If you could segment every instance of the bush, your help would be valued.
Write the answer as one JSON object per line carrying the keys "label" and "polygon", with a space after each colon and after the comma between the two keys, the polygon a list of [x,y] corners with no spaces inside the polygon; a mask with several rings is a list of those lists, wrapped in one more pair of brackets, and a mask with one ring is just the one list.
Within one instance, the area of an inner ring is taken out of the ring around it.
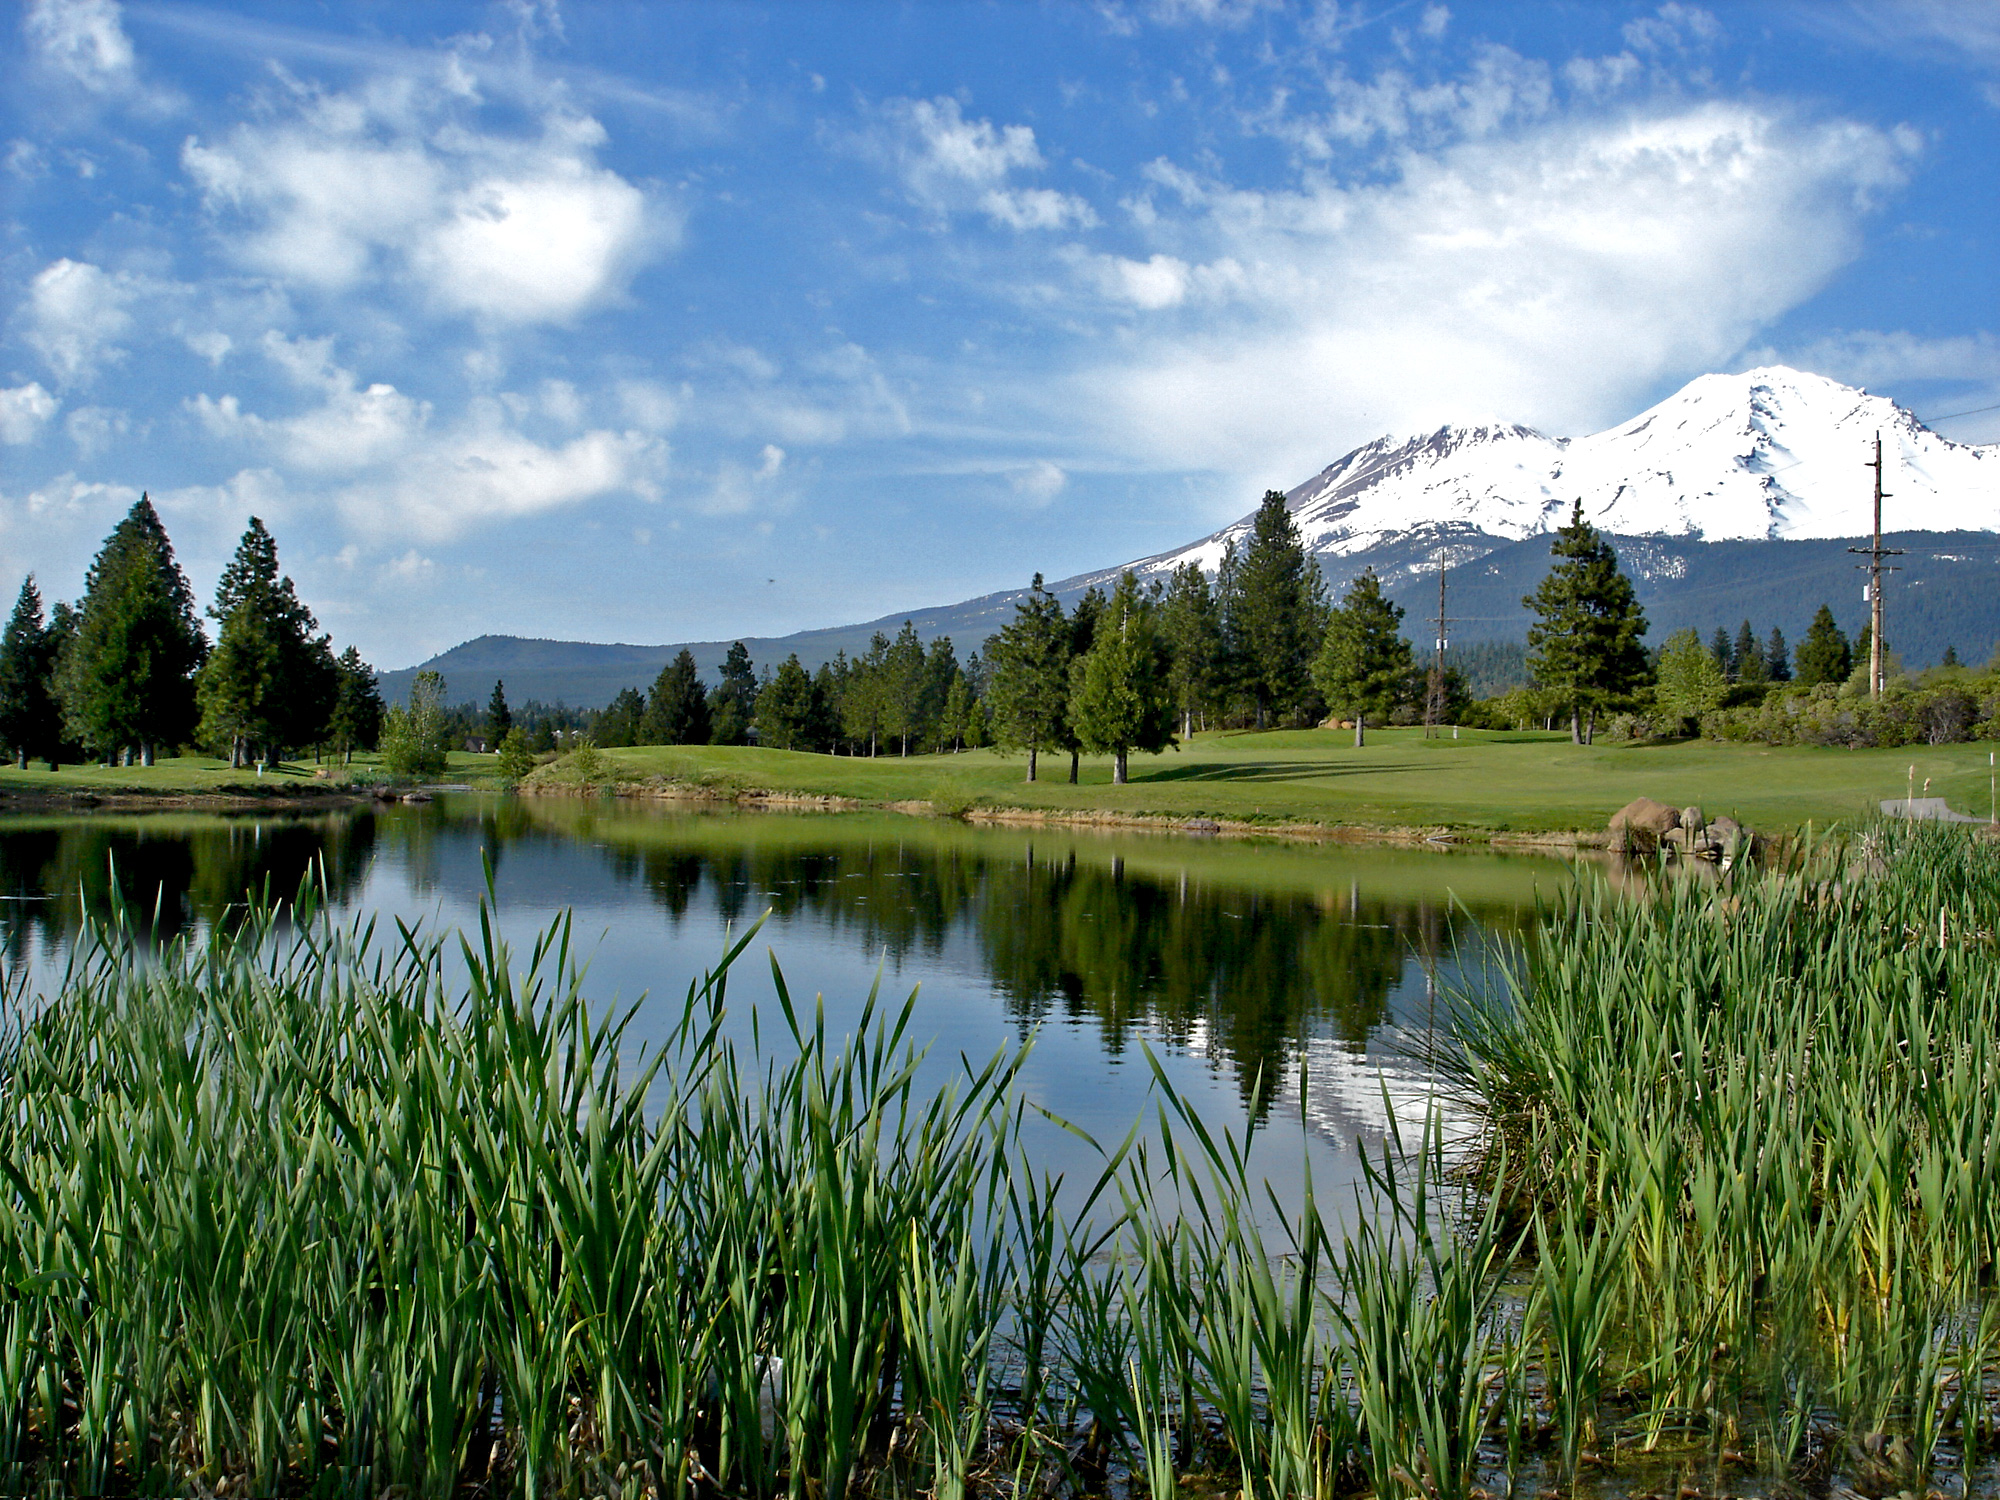
{"label": "bush", "polygon": [[518,726],[509,729],[497,752],[497,766],[501,777],[508,782],[519,782],[535,767],[536,758],[528,743],[526,733]]}
{"label": "bush", "polygon": [[1906,681],[1892,684],[1881,700],[1871,700],[1845,685],[1795,686],[1773,691],[1758,704],[1720,710],[1703,716],[1701,730],[1703,737],[1734,742],[1862,748],[1890,748],[1917,744],[1940,745],[1980,738],[2000,738],[2000,691],[1978,692],[1954,680],[1920,687]]}
{"label": "bush", "polygon": [[435,671],[419,672],[411,687],[408,705],[392,706],[385,717],[381,740],[381,753],[385,767],[398,779],[434,778],[443,774],[447,765],[451,726],[443,703],[444,681]]}

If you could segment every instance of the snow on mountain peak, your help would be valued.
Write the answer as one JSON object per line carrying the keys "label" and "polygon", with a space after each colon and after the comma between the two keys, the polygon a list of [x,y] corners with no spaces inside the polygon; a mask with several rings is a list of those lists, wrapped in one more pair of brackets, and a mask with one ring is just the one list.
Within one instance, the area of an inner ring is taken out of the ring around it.
{"label": "snow on mountain peak", "polygon": [[[1652,407],[1605,431],[1571,441],[1503,422],[1441,427],[1423,435],[1382,437],[1353,450],[1286,495],[1306,545],[1324,556],[1369,552],[1387,541],[1482,544],[1478,550],[1554,530],[1580,500],[1586,518],[1606,532],[1712,541],[1860,537],[1872,530],[1872,476],[1866,467],[1878,432],[1883,443],[1886,529],[2000,531],[2000,445],[1972,446],[1942,438],[1890,400],[1810,372],[1770,365],[1736,374],[1704,374]],[[1248,530],[1248,517],[1199,542],[1133,565],[1142,575],[1164,573],[1190,560],[1212,571],[1227,542]]]}

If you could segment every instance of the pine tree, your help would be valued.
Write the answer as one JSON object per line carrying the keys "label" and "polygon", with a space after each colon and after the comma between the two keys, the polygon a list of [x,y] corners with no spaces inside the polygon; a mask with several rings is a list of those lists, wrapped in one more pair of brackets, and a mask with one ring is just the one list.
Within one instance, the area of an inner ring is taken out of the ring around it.
{"label": "pine tree", "polygon": [[617,748],[637,744],[646,705],[636,689],[628,687],[621,690],[606,708],[598,714],[591,736],[593,744],[600,748]]}
{"label": "pine tree", "polygon": [[951,737],[945,724],[949,696],[954,682],[962,675],[950,637],[939,635],[930,642],[925,658],[922,706],[925,744],[932,751],[941,750]]}
{"label": "pine tree", "polygon": [[1324,585],[1315,562],[1307,554],[1282,492],[1268,491],[1252,521],[1245,547],[1229,559],[1220,603],[1226,654],[1237,687],[1252,701],[1257,727],[1290,718],[1302,707],[1311,684],[1310,667],[1325,633],[1326,606]]}
{"label": "pine tree", "polygon": [[684,648],[658,675],[647,700],[646,710],[641,722],[640,743],[657,745],[708,744],[713,736],[707,695],[691,652]]}
{"label": "pine tree", "polygon": [[1370,713],[1383,718],[1409,690],[1415,669],[1410,645],[1399,629],[1405,611],[1384,596],[1371,566],[1356,579],[1338,607],[1332,611],[1321,649],[1312,664],[1313,679],[1330,707],[1353,715],[1355,747],[1364,746],[1364,721]]}
{"label": "pine tree", "polygon": [[1156,602],[1141,592],[1133,572],[1123,573],[1110,600],[1094,614],[1091,649],[1072,660],[1068,718],[1075,736],[1084,750],[1114,755],[1113,783],[1127,783],[1129,751],[1136,749],[1155,754],[1173,744],[1174,707],[1167,689],[1167,656],[1156,629]]}
{"label": "pine tree", "polygon": [[783,750],[807,750],[816,748],[811,739],[813,728],[813,683],[794,653],[780,665],[757,699],[756,725],[760,747]]}
{"label": "pine tree", "polygon": [[1579,500],[1569,523],[1557,532],[1551,548],[1556,561],[1535,592],[1522,602],[1539,617],[1528,629],[1529,667],[1538,685],[1559,691],[1569,704],[1573,743],[1590,744],[1597,714],[1611,699],[1631,691],[1646,678],[1646,658],[1638,639],[1648,628],[1629,581],[1618,567],[1615,550],[1583,519]]}
{"label": "pine tree", "polygon": [[1721,706],[1727,696],[1727,683],[1723,670],[1710,648],[1704,646],[1693,628],[1675,632],[1662,646],[1657,669],[1657,701],[1660,707],[1677,718],[1695,720]]}
{"label": "pine tree", "polygon": [[206,656],[207,644],[197,621],[193,598],[155,509],[145,494],[107,539],[88,572],[73,641],[63,654],[59,690],[67,731],[102,758],[123,752],[128,765],[134,753],[150,765],[158,747],[180,743],[193,729],[196,717],[193,678]]}
{"label": "pine tree", "polygon": [[1962,665],[1954,644],[1948,644],[1939,663],[1942,668],[1956,668]]}
{"label": "pine tree", "polygon": [[961,670],[953,678],[947,691],[941,725],[941,736],[950,749],[957,751],[967,748],[972,732],[972,720],[976,702],[967,675]]}
{"label": "pine tree", "polygon": [[1767,675],[1771,682],[1782,683],[1791,680],[1791,668],[1786,639],[1781,629],[1774,626],[1764,646],[1764,657]]}
{"label": "pine tree", "polygon": [[1729,635],[1723,627],[1718,626],[1711,639],[1709,648],[1726,681],[1735,679],[1736,667],[1733,644]]}
{"label": "pine tree", "polygon": [[504,692],[504,680],[496,679],[487,710],[486,719],[487,743],[497,752],[513,725],[513,717]]}
{"label": "pine tree", "polygon": [[749,731],[754,722],[758,684],[754,666],[744,644],[739,640],[729,647],[722,668],[722,683],[710,694],[711,743],[719,745],[742,745],[748,742]]}
{"label": "pine tree", "polygon": [[317,622],[298,598],[292,580],[280,575],[275,540],[254,515],[219,583],[211,616],[221,624],[216,648],[202,668],[196,687],[204,740],[229,746],[231,766],[241,767],[253,746],[272,759],[286,748],[323,741],[338,698],[338,674],[327,642],[317,634]]}
{"label": "pine tree", "polygon": [[927,724],[927,684],[925,651],[911,621],[906,620],[881,659],[880,700],[880,729],[884,736],[899,741],[899,753],[907,758],[912,738],[922,740]]}
{"label": "pine tree", "polygon": [[1060,602],[1044,588],[1042,574],[1035,574],[1027,599],[1016,605],[1016,618],[988,643],[984,654],[992,677],[988,695],[993,734],[998,745],[1028,752],[1026,781],[1036,781],[1038,753],[1056,743],[1066,724],[1070,631]]}
{"label": "pine tree", "polygon": [[1796,680],[1803,686],[1844,683],[1853,670],[1854,658],[1849,642],[1828,606],[1821,604],[1797,650],[1795,661]]}
{"label": "pine tree", "polygon": [[329,724],[329,738],[336,751],[349,763],[355,750],[373,750],[380,741],[384,712],[375,670],[361,658],[357,648],[350,646],[340,656],[336,664],[338,685],[335,705]]}
{"label": "pine tree", "polygon": [[1198,564],[1190,562],[1175,570],[1163,603],[1159,629],[1169,652],[1169,692],[1181,721],[1183,739],[1193,736],[1197,717],[1204,721],[1213,702],[1222,655],[1221,620],[1208,582]]}
{"label": "pine tree", "polygon": [[1768,667],[1762,645],[1755,636],[1750,621],[1746,618],[1742,623],[1732,648],[1732,664],[1737,682],[1746,684],[1761,685],[1770,681]]}
{"label": "pine tree", "polygon": [[[1107,600],[1101,589],[1093,585],[1079,598],[1070,615],[1069,626],[1068,661],[1071,667],[1091,650],[1095,642],[1097,625],[1107,605]],[[1055,743],[1069,754],[1068,783],[1074,785],[1079,782],[1082,741],[1066,712],[1055,737]]]}
{"label": "pine tree", "polygon": [[25,769],[30,756],[45,757],[52,771],[56,766],[61,736],[61,712],[53,686],[58,638],[44,624],[41,598],[30,573],[25,580],[0,643],[0,742],[13,754],[17,767]]}

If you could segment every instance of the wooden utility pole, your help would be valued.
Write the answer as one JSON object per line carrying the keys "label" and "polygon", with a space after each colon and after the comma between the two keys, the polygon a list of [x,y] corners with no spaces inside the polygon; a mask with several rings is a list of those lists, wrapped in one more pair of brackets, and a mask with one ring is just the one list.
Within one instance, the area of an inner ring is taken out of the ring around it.
{"label": "wooden utility pole", "polygon": [[1882,575],[1901,568],[1883,566],[1882,559],[1887,556],[1904,555],[1904,549],[1888,549],[1882,545],[1882,502],[1884,498],[1882,444],[1879,431],[1875,437],[1874,458],[1863,465],[1874,469],[1873,527],[1872,546],[1867,548],[1851,547],[1848,552],[1870,556],[1867,596],[1871,606],[1869,678],[1869,696],[1878,700],[1884,689],[1884,616]]}
{"label": "wooden utility pole", "polygon": [[1434,660],[1429,676],[1425,714],[1425,737],[1430,738],[1440,733],[1447,705],[1446,678],[1446,653],[1448,645],[1448,631],[1446,611],[1446,578],[1448,554],[1445,548],[1440,548],[1437,555],[1438,589],[1438,606],[1435,620],[1435,645]]}

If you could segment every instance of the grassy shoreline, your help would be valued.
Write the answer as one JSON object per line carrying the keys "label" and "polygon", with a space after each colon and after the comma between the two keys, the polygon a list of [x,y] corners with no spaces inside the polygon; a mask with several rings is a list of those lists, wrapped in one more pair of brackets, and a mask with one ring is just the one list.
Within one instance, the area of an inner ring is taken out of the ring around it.
{"label": "grassy shoreline", "polygon": [[[520,787],[525,794],[719,802],[795,810],[868,808],[996,823],[1048,823],[1414,843],[1444,840],[1561,847],[1593,842],[1615,810],[1640,795],[1732,817],[1768,833],[1848,823],[1876,815],[1880,801],[1915,791],[1977,816],[1989,812],[1989,744],[1856,750],[1678,741],[1573,747],[1564,735],[1462,731],[1460,738],[1426,740],[1418,730],[1379,731],[1358,751],[1341,731],[1207,733],[1162,756],[1135,758],[1130,784],[1113,786],[1107,757],[1083,757],[1078,784],[1067,783],[1068,757],[1043,757],[1041,780],[1025,782],[1023,757],[986,751],[931,756],[851,758],[743,747],[637,747],[600,750],[598,774],[580,779],[569,759],[540,767]],[[148,768],[65,767],[57,773],[0,766],[0,811],[70,806],[254,808],[309,800],[319,805],[373,795],[349,778],[380,776],[375,756],[318,776],[310,762],[274,765],[261,778],[209,757],[182,757]],[[503,787],[493,756],[455,753],[442,781],[484,790]]]}
{"label": "grassy shoreline", "polygon": [[1965,745],[1861,751],[1683,742],[1573,747],[1564,736],[1464,731],[1460,739],[1427,740],[1412,730],[1379,732],[1359,751],[1338,731],[1203,734],[1177,752],[1135,761],[1130,784],[1111,786],[1108,759],[1084,757],[1079,784],[1067,784],[1067,758],[1044,758],[1042,781],[1025,783],[1022,758],[980,750],[957,755],[855,759],[746,748],[648,747],[600,751],[602,782],[580,782],[566,762],[543,767],[522,786],[529,793],[607,792],[625,797],[708,798],[936,811],[989,821],[1048,820],[1174,827],[1200,821],[1231,831],[1421,840],[1435,834],[1507,842],[1600,833],[1612,813],[1639,795],[1735,816],[1750,826],[1774,832],[1874,816],[1880,801],[1916,787],[1974,813],[1987,810],[1987,745]]}

